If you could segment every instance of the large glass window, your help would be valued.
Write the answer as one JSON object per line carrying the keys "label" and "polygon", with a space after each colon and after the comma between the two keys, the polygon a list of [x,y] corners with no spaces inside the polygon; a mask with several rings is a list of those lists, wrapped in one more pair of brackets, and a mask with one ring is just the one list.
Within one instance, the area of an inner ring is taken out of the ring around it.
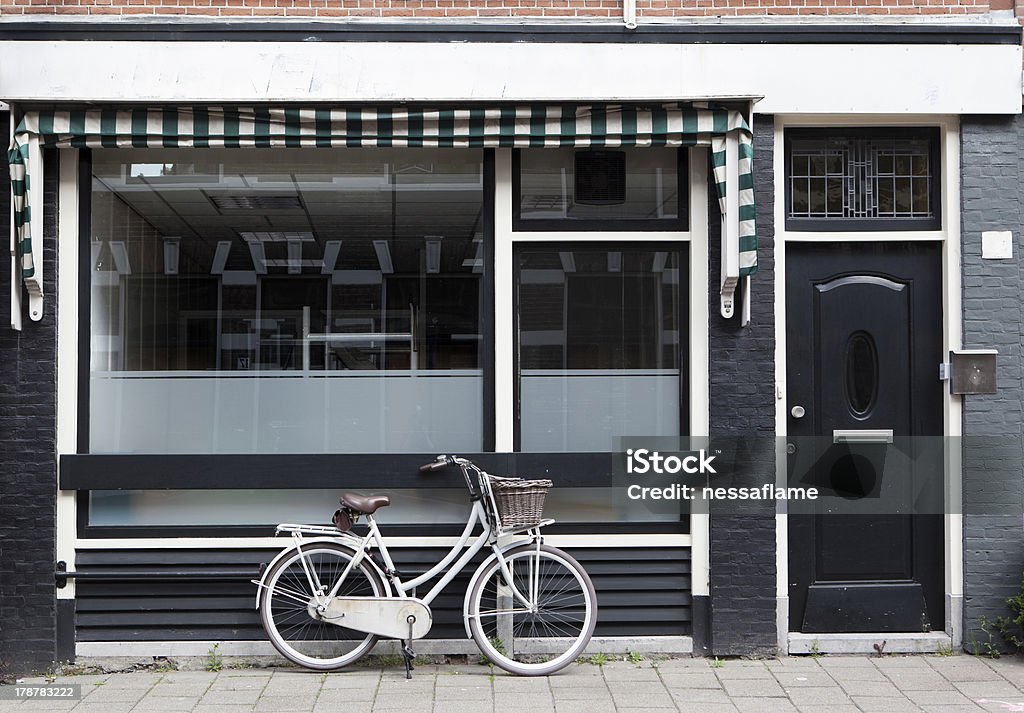
{"label": "large glass window", "polygon": [[535,452],[607,452],[616,449],[615,439],[624,436],[679,436],[683,427],[683,363],[686,290],[680,285],[680,276],[685,274],[685,252],[673,246],[636,247],[626,244],[608,246],[566,244],[520,247],[517,254],[518,280],[519,436],[521,450]]}
{"label": "large glass window", "polygon": [[483,188],[481,151],[404,149],[338,150],[98,150],[93,153],[92,232],[90,250],[91,311],[90,448],[91,453],[435,452],[483,450],[482,369]]}
{"label": "large glass window", "polygon": [[516,230],[574,231],[581,230],[686,230],[686,201],[688,181],[685,175],[685,153],[677,148],[654,147],[650,148],[604,149],[542,148],[516,151],[513,177],[516,203],[514,226]]}

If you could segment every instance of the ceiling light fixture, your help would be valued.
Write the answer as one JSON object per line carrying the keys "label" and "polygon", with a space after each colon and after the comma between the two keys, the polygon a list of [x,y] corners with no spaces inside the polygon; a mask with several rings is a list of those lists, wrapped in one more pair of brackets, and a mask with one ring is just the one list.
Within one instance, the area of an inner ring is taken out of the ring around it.
{"label": "ceiling light fixture", "polygon": [[164,237],[163,242],[164,270],[164,274],[170,276],[179,274],[180,248],[180,237]]}
{"label": "ceiling light fixture", "polygon": [[120,275],[128,275],[132,274],[127,247],[125,242],[121,241],[111,241],[109,244],[115,268]]}
{"label": "ceiling light fixture", "polygon": [[441,250],[441,242],[444,236],[425,236],[425,254],[426,270],[427,274],[437,274],[440,272]]}
{"label": "ceiling light fixture", "polygon": [[336,268],[342,240],[326,241],[324,248],[324,255],[321,268],[321,274],[328,275],[332,275]]}
{"label": "ceiling light fixture", "polygon": [[380,268],[382,273],[387,274],[394,274],[394,268],[389,246],[387,240],[374,240],[373,245],[376,253]]}
{"label": "ceiling light fixture", "polygon": [[211,275],[219,275],[223,274],[231,247],[231,241],[218,241],[215,253],[211,267]]}

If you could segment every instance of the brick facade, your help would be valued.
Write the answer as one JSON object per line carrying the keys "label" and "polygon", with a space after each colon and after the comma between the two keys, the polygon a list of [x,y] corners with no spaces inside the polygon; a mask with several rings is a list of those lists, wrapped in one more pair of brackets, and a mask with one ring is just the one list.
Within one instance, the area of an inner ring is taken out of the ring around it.
{"label": "brick facade", "polygon": [[[55,599],[56,407],[56,305],[55,292],[57,197],[57,154],[49,153],[44,166],[44,288],[48,298],[42,323],[28,321],[26,296],[23,333],[9,330],[9,268],[0,269],[0,301],[3,325],[0,329],[0,361],[4,366],[5,378],[0,381],[0,679],[7,674],[44,669],[55,660]],[[5,170],[0,178],[0,215],[8,215],[11,188]],[[7,114],[1,114],[0,121],[7,122]]]}
{"label": "brick facade", "polygon": [[[759,270],[753,288],[750,325],[742,327],[738,317],[728,320],[720,317],[717,272],[713,267],[709,325],[710,355],[710,431],[713,435],[745,439],[746,446],[751,449],[742,460],[746,472],[734,482],[755,487],[775,480],[775,392],[774,377],[775,324],[774,303],[770,296],[773,281],[774,201],[773,169],[774,125],[772,116],[755,116],[754,129],[754,170],[759,246]],[[741,506],[712,504],[710,548],[710,653],[715,655],[768,656],[777,654],[775,501],[751,501]],[[710,265],[721,263],[720,219],[712,187],[712,213],[709,220]]]}
{"label": "brick facade", "polygon": [[[0,0],[0,15],[94,15],[99,16],[178,15],[212,17],[388,18],[392,19],[493,18],[499,21],[503,18],[550,18],[622,21],[622,0]],[[637,19],[655,22],[671,18],[858,15],[865,16],[910,16],[963,15],[1013,7],[1004,0],[637,0]]]}

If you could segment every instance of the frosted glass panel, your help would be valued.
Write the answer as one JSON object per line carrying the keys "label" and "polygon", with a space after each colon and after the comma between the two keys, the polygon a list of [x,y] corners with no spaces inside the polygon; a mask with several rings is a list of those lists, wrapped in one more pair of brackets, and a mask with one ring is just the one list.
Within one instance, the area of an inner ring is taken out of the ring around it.
{"label": "frosted glass panel", "polygon": [[679,372],[670,370],[609,372],[578,370],[524,370],[521,374],[522,411],[521,416],[521,443],[524,451],[553,452],[577,451],[584,452],[603,452],[615,449],[614,439],[623,436],[674,436],[679,434]]}
{"label": "frosted glass panel", "polygon": [[91,422],[92,453],[335,453],[358,452],[470,452],[478,449],[482,439],[482,378],[479,371],[446,371],[420,375],[361,372],[324,376],[322,371],[305,377],[286,371],[275,377],[265,372],[259,377],[174,373],[174,379],[162,374],[128,373],[94,373],[90,384],[92,413],[105,415]]}
{"label": "frosted glass panel", "polygon": [[615,438],[626,436],[679,436],[682,432],[682,350],[686,348],[685,322],[686,302],[680,276],[685,274],[685,253],[668,245],[654,249],[638,248],[628,243],[574,244],[532,245],[518,249],[519,434],[521,450],[528,452],[607,452],[616,449]]}
{"label": "frosted glass panel", "polygon": [[[192,526],[267,525],[269,537],[273,525],[283,522],[329,525],[343,489],[333,490],[235,490],[91,491],[89,521],[92,526]],[[386,535],[388,525],[411,524],[458,524],[466,522],[470,509],[468,493],[463,489],[359,489],[361,494],[389,494],[391,505],[376,512],[375,517]],[[645,507],[613,498],[612,488],[559,488],[557,479],[545,502],[545,515],[563,523],[580,522],[602,522],[678,521],[678,515],[649,512]]]}

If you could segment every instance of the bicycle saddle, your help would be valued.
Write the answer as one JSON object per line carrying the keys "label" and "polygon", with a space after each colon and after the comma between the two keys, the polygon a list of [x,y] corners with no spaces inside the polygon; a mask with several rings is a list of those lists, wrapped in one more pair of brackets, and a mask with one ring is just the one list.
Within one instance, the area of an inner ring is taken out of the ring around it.
{"label": "bicycle saddle", "polygon": [[377,509],[390,505],[390,497],[385,495],[369,496],[363,496],[352,493],[345,493],[340,497],[340,502],[343,506],[364,514],[373,514]]}

